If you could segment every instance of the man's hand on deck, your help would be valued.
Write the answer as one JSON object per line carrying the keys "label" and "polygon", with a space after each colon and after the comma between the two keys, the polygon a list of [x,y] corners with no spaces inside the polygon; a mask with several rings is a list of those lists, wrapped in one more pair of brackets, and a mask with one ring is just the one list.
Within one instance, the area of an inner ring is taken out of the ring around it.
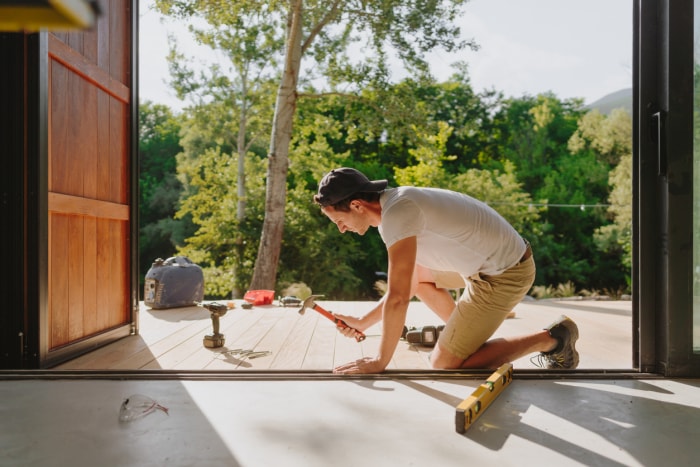
{"label": "man's hand on deck", "polygon": [[336,367],[333,371],[336,374],[365,374],[380,373],[385,370],[385,365],[381,364],[376,358],[366,357]]}

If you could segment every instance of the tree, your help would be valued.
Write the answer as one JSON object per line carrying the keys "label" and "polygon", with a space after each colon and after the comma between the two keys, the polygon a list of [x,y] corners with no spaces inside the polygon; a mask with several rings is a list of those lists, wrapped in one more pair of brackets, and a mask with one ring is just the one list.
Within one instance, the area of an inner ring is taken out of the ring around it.
{"label": "tree", "polygon": [[[424,59],[424,52],[440,47],[450,51],[466,45],[466,42],[458,40],[459,30],[453,23],[461,6],[468,0],[418,0],[411,2],[396,0],[291,0],[287,2],[272,1],[265,3],[266,12],[271,20],[286,18],[286,36],[283,65],[276,101],[269,148],[266,190],[265,218],[251,288],[274,288],[284,228],[289,149],[293,128],[293,120],[297,104],[302,58],[308,58],[308,80],[316,78],[315,73],[327,80],[327,91],[335,92],[349,84],[360,87],[369,82],[382,83],[390,76],[387,58],[392,52],[411,70],[425,74],[429,69]],[[186,16],[204,12],[205,18],[214,16],[223,9],[234,9],[243,22],[252,11],[261,10],[261,3],[252,1],[188,0],[169,0],[169,4]],[[363,41],[368,52],[361,60],[354,60],[352,45]]]}
{"label": "tree", "polygon": [[[389,75],[385,59],[388,47],[393,47],[399,57],[410,67],[425,73],[428,69],[422,54],[439,46],[451,50],[458,46],[457,37],[460,30],[451,24],[464,0],[426,1],[421,0],[411,3],[393,0],[320,1],[290,0],[287,12],[287,37],[283,72],[278,92],[270,146],[266,196],[265,220],[251,288],[269,288],[275,283],[283,230],[289,145],[298,95],[297,90],[302,56],[310,56],[332,84],[344,82],[363,82],[368,75],[380,82]],[[361,40],[363,34],[367,39],[367,46],[374,51],[374,57],[357,64],[351,63],[348,53],[350,43]]]}
{"label": "tree", "polygon": [[[237,154],[236,131],[237,113],[229,100],[224,98],[186,108],[181,133],[181,144],[183,149],[177,158],[178,177],[183,187],[178,218],[189,218],[196,227],[179,252],[196,262],[203,268],[206,280],[206,293],[218,297],[239,297],[248,285],[255,255],[251,253],[251,245],[258,240],[263,214],[261,200],[264,195],[264,163],[265,147],[255,139],[249,146],[243,159]],[[249,178],[245,191],[246,205],[244,218],[240,217],[240,190],[237,190],[241,159],[245,162],[245,172]]]}
{"label": "tree", "polygon": [[143,278],[154,259],[161,257],[169,257],[184,240],[191,228],[187,220],[174,220],[173,216],[177,209],[182,186],[176,177],[176,156],[182,149],[179,142],[179,134],[182,122],[168,107],[146,101],[139,106],[139,140],[139,186],[140,190],[139,211],[140,236],[139,243],[140,273]]}
{"label": "tree", "polygon": [[[488,153],[480,158],[485,164],[508,160],[514,164],[518,179],[537,205],[542,205],[539,225],[533,232],[525,231],[537,253],[538,271],[537,283],[554,284],[571,281],[578,286],[597,287],[613,287],[624,282],[619,266],[619,256],[599,251],[594,238],[595,230],[609,221],[605,206],[609,196],[608,173],[614,167],[616,146],[609,143],[611,137],[599,138],[592,145],[587,130],[594,128],[594,121],[586,118],[587,114],[579,99],[561,100],[549,93],[537,96],[503,100],[495,110],[493,121],[493,142],[485,148],[492,154],[490,163]],[[605,135],[610,136],[618,130],[611,130]]]}
{"label": "tree", "polygon": [[206,21],[214,28],[208,29],[189,27],[198,42],[225,53],[233,72],[230,76],[222,72],[218,65],[211,66],[209,76],[204,74],[195,80],[193,71],[186,67],[184,57],[172,48],[169,60],[174,86],[180,97],[197,95],[200,102],[224,102],[237,112],[236,118],[238,122],[235,138],[236,153],[238,157],[237,185],[237,219],[241,221],[245,218],[246,186],[245,157],[251,146],[269,127],[268,99],[272,77],[277,67],[275,54],[270,52],[279,48],[284,41],[274,22],[270,22],[266,8],[252,8],[245,19],[224,9],[211,12]]}
{"label": "tree", "polygon": [[[228,186],[236,186],[236,215],[234,226],[245,223],[248,198],[246,167],[246,160],[253,145],[265,140],[269,130],[273,75],[277,73],[277,52],[284,40],[279,27],[264,3],[249,4],[242,15],[241,2],[221,2],[209,1],[183,2],[175,0],[157,0],[156,4],[163,13],[179,17],[188,17],[196,13],[204,17],[209,28],[189,27],[197,42],[223,52],[228,59],[229,71],[218,65],[210,65],[208,73],[202,72],[198,75],[187,65],[188,60],[180,53],[172,39],[169,62],[172,79],[171,84],[181,99],[186,99],[193,103],[190,113],[201,122],[209,122],[209,129],[200,124],[196,126],[215,137],[208,139],[215,142],[222,154],[234,153],[237,160],[236,180]],[[238,295],[241,285],[235,269],[243,262],[244,252],[242,230],[233,228],[234,241],[229,245],[232,255],[227,255],[228,273],[232,278],[233,296]],[[186,178],[188,173],[196,173],[199,155],[209,144],[189,146],[189,160],[183,157],[181,174]],[[215,218],[196,216],[198,222],[214,222]],[[206,183],[198,187],[206,192],[213,186]],[[224,287],[217,278],[217,294]],[[184,167],[190,161],[195,166]]]}
{"label": "tree", "polygon": [[228,297],[245,289],[250,279],[249,272],[255,256],[255,243],[262,219],[262,201],[264,197],[264,185],[262,181],[264,172],[263,157],[246,157],[246,172],[251,174],[248,192],[250,202],[247,208],[248,213],[243,221],[238,220],[236,207],[237,203],[236,191],[232,190],[238,177],[238,168],[231,154],[222,152],[220,145],[204,149],[198,156],[196,167],[191,165],[182,165],[179,170],[187,170],[189,193],[182,201],[177,217],[189,216],[198,228],[187,240],[186,244],[179,249],[179,253],[187,256],[202,267],[205,278],[205,293],[216,298]]}
{"label": "tree", "polygon": [[444,122],[439,122],[439,133],[433,136],[425,135],[423,144],[409,151],[415,158],[416,164],[394,170],[397,183],[401,185],[420,186],[444,188],[467,194],[490,205],[503,216],[520,232],[532,232],[537,230],[538,209],[534,207],[530,195],[522,191],[522,184],[518,182],[514,169],[514,164],[505,162],[505,171],[472,168],[456,175],[450,175],[444,167],[444,163],[455,159],[454,155],[446,155],[446,142],[453,130]]}
{"label": "tree", "polygon": [[595,234],[595,240],[598,247],[602,252],[618,253],[621,258],[621,265],[625,267],[630,275],[632,262],[632,152],[622,156],[618,164],[610,173],[609,182],[612,189],[610,195],[608,212],[612,219],[613,223],[597,228]]}
{"label": "tree", "polygon": [[[326,172],[329,167],[348,166],[356,167],[373,178],[391,178],[391,168],[382,163],[374,152],[367,149],[371,146],[364,138],[369,135],[362,130],[348,138],[348,130],[357,129],[356,123],[362,124],[365,116],[372,119],[363,109],[369,108],[372,102],[352,95],[339,94],[322,96],[316,99],[300,100],[295,119],[295,130],[290,148],[287,202],[285,208],[285,229],[280,259],[278,290],[294,282],[304,282],[316,292],[335,299],[376,299],[376,272],[386,270],[386,249],[378,235],[345,235],[341,238],[337,229],[312,201],[320,175]],[[358,145],[348,144],[353,139]],[[374,141],[374,133],[369,137]]]}
{"label": "tree", "polygon": [[595,242],[600,252],[619,258],[618,262],[629,282],[631,277],[632,253],[632,117],[623,109],[615,109],[607,117],[596,111],[588,112],[579,122],[578,129],[569,142],[569,147],[572,152],[595,151],[601,161],[614,168],[608,174],[608,182],[610,189],[608,201],[610,205],[607,210],[611,223],[597,228],[594,235]]}
{"label": "tree", "polygon": [[402,168],[394,168],[395,176],[397,183],[401,185],[443,187],[447,184],[447,175],[443,167],[443,162],[455,159],[455,156],[445,154],[447,141],[454,129],[445,122],[439,122],[438,127],[438,132],[436,135],[424,134],[419,134],[423,142],[413,149],[409,149],[409,154],[415,161],[415,165]]}

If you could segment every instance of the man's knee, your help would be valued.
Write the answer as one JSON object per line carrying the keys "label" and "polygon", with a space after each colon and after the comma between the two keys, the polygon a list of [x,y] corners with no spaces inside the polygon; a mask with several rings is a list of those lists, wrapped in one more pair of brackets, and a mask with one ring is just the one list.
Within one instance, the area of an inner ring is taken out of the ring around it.
{"label": "man's knee", "polygon": [[431,366],[435,369],[456,369],[460,368],[464,360],[464,359],[458,357],[442,347],[438,343],[431,354],[430,359]]}

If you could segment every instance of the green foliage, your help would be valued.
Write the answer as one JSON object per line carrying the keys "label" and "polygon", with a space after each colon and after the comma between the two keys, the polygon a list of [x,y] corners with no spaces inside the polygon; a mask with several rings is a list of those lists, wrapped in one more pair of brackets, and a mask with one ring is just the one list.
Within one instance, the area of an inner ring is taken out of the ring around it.
{"label": "green foliage", "polygon": [[596,110],[586,113],[578,122],[578,128],[569,141],[568,148],[573,154],[589,149],[595,151],[601,159],[611,165],[615,165],[619,163],[621,157],[632,152],[632,122],[629,114],[623,109],[614,109],[607,118]]}
{"label": "green foliage", "polygon": [[177,208],[179,198],[182,191],[182,186],[176,177],[176,155],[181,151],[180,140],[181,118],[174,116],[170,109],[162,105],[145,102],[140,106],[139,113],[140,120],[139,133],[139,160],[140,164],[139,187],[140,196],[139,207],[140,232],[139,237],[139,268],[141,281],[155,259],[168,257],[174,255],[177,245],[181,244],[189,234],[192,227],[188,219],[173,220],[173,216]]}
{"label": "green foliage", "polygon": [[514,165],[508,161],[504,165],[506,172],[502,173],[497,169],[492,170],[482,169],[469,169],[457,175],[450,174],[444,167],[444,162],[454,160],[457,156],[449,156],[445,154],[448,139],[453,130],[444,122],[438,122],[438,133],[434,135],[422,135],[423,144],[407,152],[416,164],[394,169],[396,184],[403,185],[437,187],[449,189],[470,195],[491,205],[513,225],[517,230],[531,233],[537,229],[538,209],[533,206],[529,194],[524,193],[514,171]]}
{"label": "green foliage", "polygon": [[[530,193],[535,203],[545,207],[540,216],[541,222],[534,235],[524,234],[532,242],[538,266],[536,283],[550,284],[570,280],[579,286],[602,288],[610,284],[624,283],[625,271],[619,266],[619,254],[612,251],[601,253],[594,240],[594,233],[598,227],[610,223],[605,207],[609,193],[608,174],[614,166],[620,143],[610,144],[611,135],[621,137],[619,131],[600,131],[605,118],[592,117],[583,112],[578,100],[560,101],[551,95],[505,100],[493,116],[499,139],[495,146],[501,155],[493,159],[512,161],[516,166],[516,173],[526,192]],[[606,135],[594,140],[593,134]],[[618,122],[607,127],[617,127]]]}
{"label": "green foliage", "polygon": [[532,194],[534,199],[541,199],[537,191],[543,184],[545,177],[551,173],[552,165],[563,155],[568,153],[566,143],[576,128],[576,123],[582,113],[579,109],[580,102],[575,101],[560,101],[551,95],[540,95],[534,98],[528,96],[518,99],[509,99],[500,103],[494,117],[494,130],[497,134],[498,140],[494,148],[494,159],[511,161],[515,164],[519,179],[523,182],[524,189]]}
{"label": "green foliage", "polygon": [[362,278],[358,276],[354,266],[362,262],[365,256],[361,250],[356,237],[344,236],[341,240],[337,230],[310,200],[314,193],[300,186],[289,189],[284,239],[281,253],[279,283],[283,284],[298,281],[302,281],[307,284],[317,293],[332,297],[349,299],[354,296],[361,287]]}
{"label": "green foliage", "polygon": [[179,142],[180,123],[173,115],[169,108],[149,102],[140,105],[139,152],[140,172],[139,185],[141,195],[140,204],[140,217],[148,223],[158,220],[173,210],[172,194],[174,190],[176,200],[179,193],[179,187],[171,180],[167,179],[176,173],[176,161],[175,156],[181,149]]}
{"label": "green foliage", "polygon": [[205,292],[208,296],[219,298],[242,295],[249,281],[257,246],[255,239],[259,234],[264,208],[264,163],[259,157],[247,157],[246,170],[251,175],[248,187],[248,214],[243,222],[237,219],[236,212],[237,198],[236,191],[237,169],[236,156],[220,152],[220,148],[209,148],[199,155],[197,165],[181,166],[191,188],[190,195],[183,199],[177,217],[189,216],[198,228],[179,251],[203,268],[205,279]]}
{"label": "green foliage", "polygon": [[454,160],[454,156],[445,155],[447,141],[453,130],[444,122],[438,122],[438,133],[434,135],[422,133],[418,135],[418,146],[408,150],[409,157],[417,163],[403,168],[394,168],[396,183],[402,185],[444,187],[447,182],[447,175],[442,167],[445,160]]}
{"label": "green foliage", "polygon": [[602,160],[606,161],[613,167],[608,174],[609,193],[607,215],[613,222],[596,228],[593,237],[598,250],[604,254],[620,257],[622,263],[617,267],[629,277],[631,274],[632,258],[632,123],[630,115],[623,108],[612,111],[607,118],[594,111],[585,115],[579,122],[579,128],[568,144],[571,151],[583,151],[587,149],[596,153]]}
{"label": "green foliage", "polygon": [[374,297],[372,286],[376,272],[386,269],[386,251],[378,236],[370,234],[362,237],[349,234],[341,235],[338,230],[312,201],[317,189],[318,180],[329,170],[338,166],[351,165],[359,168],[372,177],[386,178],[387,170],[375,163],[361,164],[348,159],[348,153],[335,153],[332,148],[332,141],[338,137],[341,128],[337,121],[325,115],[308,112],[308,103],[305,103],[296,125],[297,129],[290,158],[290,168],[285,219],[285,229],[280,261],[279,283],[283,286],[287,283],[301,281],[309,285],[315,293],[338,299],[354,299]]}
{"label": "green foliage", "polygon": [[612,224],[604,225],[596,229],[594,239],[599,249],[603,252],[610,252],[620,254],[623,266],[630,272],[632,265],[632,208],[631,204],[632,196],[632,155],[630,153],[621,157],[620,162],[610,173],[610,184],[612,188],[609,199],[610,205],[608,212],[613,220]]}
{"label": "green foliage", "polygon": [[593,235],[594,244],[601,257],[610,259],[609,267],[625,277],[628,283],[631,279],[632,253],[632,124],[631,117],[624,109],[616,109],[606,118],[595,111],[587,113],[579,122],[578,130],[569,142],[569,149],[573,152],[587,151],[594,153],[608,170],[608,198],[607,219],[613,223],[600,222]]}
{"label": "green foliage", "polygon": [[564,283],[560,283],[555,286],[550,285],[544,286],[535,286],[532,288],[531,295],[536,298],[539,299],[562,298],[573,297],[577,295],[577,290],[575,285],[570,280]]}
{"label": "green foliage", "polygon": [[[354,166],[373,178],[387,178],[392,185],[440,186],[469,194],[490,204],[532,242],[538,269],[536,285],[550,295],[579,290],[620,290],[628,288],[631,211],[631,138],[628,114],[612,113],[609,117],[584,112],[577,101],[561,101],[550,95],[503,100],[497,93],[474,95],[463,67],[453,80],[441,84],[430,80],[407,80],[387,88],[367,88],[353,95],[305,95],[299,102],[289,160],[285,222],[278,277],[278,295],[291,284],[304,282],[313,291],[334,299],[373,298],[379,294],[376,272],[386,269],[386,251],[378,235],[371,231],[366,235],[341,234],[311,201],[322,175],[336,166]],[[264,217],[266,172],[266,140],[260,137],[244,156],[248,176],[246,219],[236,219],[238,160],[235,131],[238,113],[217,97],[213,102],[190,107],[179,121],[182,150],[177,159],[182,207],[171,223],[189,219],[197,228],[178,251],[204,266],[208,295],[221,297],[243,292],[251,276]]]}
{"label": "green foliage", "polygon": [[[360,89],[371,83],[381,90],[389,81],[387,51],[393,52],[408,69],[422,76],[428,76],[428,68],[424,53],[439,47],[449,52],[473,43],[459,40],[459,29],[454,22],[465,0],[444,0],[408,3],[398,0],[357,0],[339,1],[298,0],[293,2],[266,2],[206,0],[157,0],[157,7],[165,14],[185,19],[200,18],[214,28],[213,32],[191,28],[200,42],[228,52],[241,81],[240,92],[242,99],[238,126],[239,190],[244,193],[245,178],[242,159],[245,155],[244,140],[248,133],[246,122],[248,105],[248,66],[260,69],[267,62],[261,57],[283,57],[271,136],[266,197],[266,209],[259,251],[252,282],[255,287],[276,283],[285,213],[281,206],[286,203],[290,139],[298,97],[299,75],[311,81],[320,76],[325,77],[326,90],[337,92],[339,84]],[[174,51],[171,61],[177,92],[195,94],[207,80],[196,81],[192,72],[181,65],[182,59]],[[351,45],[363,41],[368,52],[360,61],[351,56]],[[302,72],[302,57],[308,62],[306,77]],[[240,219],[244,202],[241,194],[238,209]],[[208,102],[200,100],[198,106]],[[209,79],[214,83],[223,80]]]}
{"label": "green foliage", "polygon": [[206,293],[214,297],[241,296],[251,279],[251,264],[255,257],[256,239],[260,237],[261,220],[264,215],[263,203],[265,166],[261,158],[265,153],[270,131],[278,61],[284,41],[284,26],[280,16],[273,11],[282,4],[273,3],[224,2],[215,0],[178,1],[156,0],[156,6],[165,14],[188,20],[195,18],[203,20],[191,23],[189,29],[198,43],[223,53],[228,62],[210,66],[207,70],[196,73],[189,67],[190,59],[178,51],[176,42],[172,38],[169,59],[172,86],[180,98],[191,103],[182,132],[183,151],[178,157],[178,176],[183,186],[181,207],[177,218],[190,218],[197,228],[180,251],[202,266],[204,271]]}

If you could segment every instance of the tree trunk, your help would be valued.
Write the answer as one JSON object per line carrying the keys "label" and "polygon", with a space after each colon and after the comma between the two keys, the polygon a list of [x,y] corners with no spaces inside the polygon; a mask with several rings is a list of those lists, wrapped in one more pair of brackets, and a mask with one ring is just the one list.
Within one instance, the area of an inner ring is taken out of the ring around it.
{"label": "tree trunk", "polygon": [[[241,92],[242,100],[240,108],[240,115],[237,139],[237,152],[238,156],[237,167],[237,220],[240,226],[245,219],[245,214],[247,199],[245,164],[245,158],[247,150],[246,145],[247,118],[248,104],[248,77],[247,68],[243,67],[239,71],[242,83]],[[232,273],[234,278],[237,277],[239,266],[242,262],[243,258],[243,237],[239,230],[234,239],[234,250],[236,258],[232,265]],[[237,285],[238,281],[234,279],[231,292],[231,298],[233,299],[242,297],[241,291]]]}
{"label": "tree trunk", "polygon": [[239,124],[237,140],[237,151],[238,155],[237,172],[237,195],[238,199],[237,206],[237,221],[242,222],[245,218],[245,211],[247,199],[246,192],[245,158],[246,154],[246,140],[248,100],[247,94],[248,90],[247,85],[247,73],[241,73],[242,86],[241,93],[242,98]]}
{"label": "tree trunk", "polygon": [[265,213],[261,237],[250,289],[270,289],[274,291],[284,229],[286,196],[286,183],[288,168],[288,156],[297,98],[297,87],[301,57],[302,25],[302,0],[290,1],[290,10],[288,20],[284,70],[277,96],[268,160]]}

